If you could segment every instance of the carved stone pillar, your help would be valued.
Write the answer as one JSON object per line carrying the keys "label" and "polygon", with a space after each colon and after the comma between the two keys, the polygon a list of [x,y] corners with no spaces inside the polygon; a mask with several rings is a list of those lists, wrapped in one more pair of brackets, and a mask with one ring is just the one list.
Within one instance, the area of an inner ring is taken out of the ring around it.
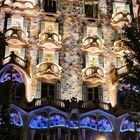
{"label": "carved stone pillar", "polygon": [[115,63],[111,61],[114,60],[114,56],[112,52],[113,42],[114,44],[115,31],[111,24],[110,25],[111,12],[108,5],[107,4],[106,0],[100,0],[99,2],[100,16],[102,28],[103,38],[104,42],[104,46],[105,54],[104,52],[106,59],[106,64],[105,68],[107,72],[105,76],[106,85],[103,86],[108,87],[110,88],[106,88],[105,92],[103,93],[104,95],[102,96],[106,98],[102,99],[105,101],[103,102],[110,102],[114,107],[117,103],[117,91],[116,87],[118,86],[112,85],[111,81],[110,76],[108,73],[110,72],[110,64]]}

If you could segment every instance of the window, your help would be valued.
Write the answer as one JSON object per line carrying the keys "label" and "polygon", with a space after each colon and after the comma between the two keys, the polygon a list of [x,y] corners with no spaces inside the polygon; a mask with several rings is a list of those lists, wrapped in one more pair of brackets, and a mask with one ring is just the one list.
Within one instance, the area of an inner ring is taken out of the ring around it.
{"label": "window", "polygon": [[94,1],[85,1],[85,13],[86,17],[93,18],[91,17],[96,18],[98,17],[98,3]]}
{"label": "window", "polygon": [[55,85],[50,84],[46,83],[43,83],[42,81],[41,86],[41,97],[43,98],[47,96],[50,96],[54,97],[55,91]]}
{"label": "window", "polygon": [[37,65],[38,64],[43,62],[43,50],[40,49],[38,53],[37,61]]}
{"label": "window", "polygon": [[23,31],[25,32],[25,36],[28,37],[28,33],[29,21],[28,20],[24,20],[23,23]]}
{"label": "window", "polygon": [[47,12],[51,12],[56,13],[56,10],[57,6],[56,8],[57,4],[57,1],[55,0],[44,0],[44,11]]}
{"label": "window", "polygon": [[5,17],[4,26],[4,31],[11,27],[11,15],[9,13],[5,13]]}
{"label": "window", "polygon": [[122,61],[121,63],[121,59],[122,58],[118,57],[116,59],[116,67],[119,68],[121,67]]}
{"label": "window", "polygon": [[89,101],[93,100],[102,102],[103,100],[103,93],[102,95],[103,91],[103,88],[101,86],[90,88],[85,85],[83,85],[83,99],[84,101],[87,100]]}

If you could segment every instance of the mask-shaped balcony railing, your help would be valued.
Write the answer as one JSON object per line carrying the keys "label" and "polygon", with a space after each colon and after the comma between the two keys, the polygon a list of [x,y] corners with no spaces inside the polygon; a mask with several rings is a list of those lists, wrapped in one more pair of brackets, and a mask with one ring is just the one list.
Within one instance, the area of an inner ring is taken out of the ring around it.
{"label": "mask-shaped balcony railing", "polygon": [[124,52],[125,53],[129,54],[130,52],[130,50],[124,42],[125,41],[121,40],[116,42],[115,41],[114,49],[113,47],[113,51],[116,55],[123,56],[124,56]]}
{"label": "mask-shaped balcony railing", "polygon": [[51,33],[47,32],[48,33],[44,33],[40,35],[39,46],[45,49],[51,50],[55,50],[55,51],[60,49],[61,47],[61,36],[55,33]]}
{"label": "mask-shaped balcony railing", "polygon": [[50,62],[45,62],[47,63],[42,63],[38,65],[34,68],[34,73],[38,80],[50,83],[55,83],[59,80],[61,75],[60,76],[61,70],[60,66],[59,66],[55,64]]}
{"label": "mask-shaped balcony railing", "polygon": [[36,17],[41,15],[42,14],[43,14],[39,9],[36,4],[36,2],[33,3],[33,1],[29,1],[29,0],[25,2],[24,1],[24,6],[23,13],[27,16],[31,16]]}
{"label": "mask-shaped balcony railing", "polygon": [[94,67],[89,67],[84,70],[83,75],[83,80],[87,85],[87,86],[91,87],[95,87],[104,83],[105,82],[104,79],[104,70],[103,69],[99,67],[93,66]]}
{"label": "mask-shaped balcony railing", "polygon": [[31,1],[27,0],[28,1],[22,1],[16,0],[13,2],[7,0],[7,1],[4,2],[3,6],[4,10],[8,12],[12,11],[12,13],[17,13],[15,14],[19,13],[23,13],[21,14],[28,16],[34,16],[36,17],[39,16],[41,13],[44,14],[38,9],[37,4],[35,1]]}
{"label": "mask-shaped balcony railing", "polygon": [[111,65],[111,68],[109,74],[112,84],[117,83],[115,82],[119,82],[117,81],[124,76],[128,71],[126,66],[125,65],[118,68],[114,68],[116,67],[113,65]]}
{"label": "mask-shaped balcony railing", "polygon": [[15,2],[14,0],[12,7],[13,5],[12,9],[13,7],[13,10],[17,10],[21,11],[25,8],[24,3],[25,2],[21,2],[16,0]]}
{"label": "mask-shaped balcony railing", "polygon": [[93,53],[101,53],[102,51],[102,40],[97,37],[99,36],[95,35],[94,36],[85,38],[83,40],[83,45],[81,47],[82,50],[86,52]]}
{"label": "mask-shaped balcony railing", "polygon": [[115,27],[121,28],[125,25],[129,25],[128,26],[131,24],[132,20],[132,18],[129,12],[125,10],[121,11],[117,13],[114,15],[112,15],[111,24]]}
{"label": "mask-shaped balcony railing", "polygon": [[27,44],[25,34],[21,29],[20,27],[11,27],[13,28],[8,28],[10,29],[6,30],[5,35],[6,41],[10,47],[10,44],[12,46],[21,48],[22,47],[26,45]]}
{"label": "mask-shaped balcony railing", "polygon": [[12,4],[11,0],[7,1],[9,0],[5,0],[2,5],[2,7],[3,7],[5,11],[10,12],[12,9],[11,10]]}

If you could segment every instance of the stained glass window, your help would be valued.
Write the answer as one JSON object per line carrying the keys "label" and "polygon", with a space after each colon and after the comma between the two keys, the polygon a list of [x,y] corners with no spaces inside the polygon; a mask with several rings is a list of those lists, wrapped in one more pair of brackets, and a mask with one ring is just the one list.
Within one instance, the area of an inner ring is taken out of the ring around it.
{"label": "stained glass window", "polygon": [[110,123],[106,118],[103,118],[99,120],[98,123],[98,130],[102,132],[112,132],[113,130],[113,129]]}
{"label": "stained glass window", "polygon": [[[134,131],[135,129],[135,127],[134,122],[129,120],[129,118],[126,118],[123,122],[121,126],[121,127],[120,131],[123,132],[130,131]],[[137,131],[139,131],[140,133],[140,127],[137,127]],[[139,125],[140,123],[140,122],[138,123]]]}
{"label": "stained glass window", "polygon": [[97,130],[97,126],[96,119],[92,117],[87,116],[87,117],[82,118],[80,121],[80,127],[83,128],[87,128],[95,130]]}
{"label": "stained glass window", "polygon": [[56,114],[55,114],[51,116],[50,119],[50,127],[68,127],[68,121],[64,116]]}
{"label": "stained glass window", "polygon": [[30,124],[30,127],[34,129],[44,129],[48,128],[48,119],[45,115],[39,114],[35,116]]}
{"label": "stained glass window", "polygon": [[[20,127],[21,126],[23,126],[23,122],[21,116],[19,114],[15,113],[15,111],[11,113],[10,114],[10,124],[13,124]],[[0,125],[2,121],[2,120],[1,116],[0,119]]]}
{"label": "stained glass window", "polygon": [[10,117],[10,123],[13,124],[17,125],[18,126],[23,126],[23,123],[20,115],[16,113],[11,113],[10,115],[11,119]]}
{"label": "stained glass window", "polygon": [[74,129],[78,129],[79,125],[78,127],[78,121],[76,120],[70,120],[70,128]]}

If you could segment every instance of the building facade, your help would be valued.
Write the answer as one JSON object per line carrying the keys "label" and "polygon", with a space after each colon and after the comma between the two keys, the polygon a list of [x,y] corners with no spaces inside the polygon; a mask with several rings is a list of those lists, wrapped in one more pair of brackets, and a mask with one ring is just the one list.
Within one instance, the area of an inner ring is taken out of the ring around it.
{"label": "building facade", "polygon": [[[126,138],[133,139],[133,134],[135,130],[135,123],[129,120],[130,114],[121,106],[124,102],[124,94],[122,90],[123,85],[119,84],[119,80],[127,70],[123,57],[125,53],[130,53],[130,51],[124,43],[123,26],[131,26],[134,21],[139,29],[140,22],[139,18],[140,14],[140,0],[52,0],[0,0],[0,29],[1,33],[0,52],[0,83],[1,85],[10,80],[14,83],[15,90],[11,98],[12,102],[11,107],[13,111],[11,114],[11,122],[19,127],[19,137],[16,139],[27,140],[86,140],[101,139],[103,137],[108,140],[122,140]],[[137,134],[140,130],[140,127],[136,127]]]}

